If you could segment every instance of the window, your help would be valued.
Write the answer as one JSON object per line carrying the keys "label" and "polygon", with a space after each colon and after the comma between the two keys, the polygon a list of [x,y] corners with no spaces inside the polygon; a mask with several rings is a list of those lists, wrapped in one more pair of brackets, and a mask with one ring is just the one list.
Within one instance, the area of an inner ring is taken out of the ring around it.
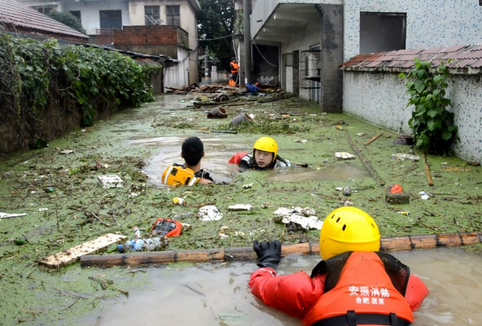
{"label": "window", "polygon": [[290,66],[297,67],[298,65],[298,52],[295,52],[291,53],[286,53],[283,55],[284,59],[284,64],[286,67]]}
{"label": "window", "polygon": [[70,11],[70,13],[78,19],[79,23],[81,23],[81,11]]}
{"label": "window", "polygon": [[41,6],[33,6],[32,8],[36,9],[39,12],[43,14],[47,15],[53,10],[55,9],[51,7]]}
{"label": "window", "polygon": [[166,6],[166,10],[167,22],[168,25],[173,25],[180,26],[180,6]]}
{"label": "window", "polygon": [[160,7],[158,6],[145,6],[145,25],[148,26],[155,25],[159,25],[161,24],[160,13]]}
{"label": "window", "polygon": [[103,29],[114,29],[121,30],[122,28],[122,14],[121,10],[108,10],[106,11],[100,11],[100,28]]}
{"label": "window", "polygon": [[406,49],[406,13],[374,13],[362,12],[360,15],[360,54]]}

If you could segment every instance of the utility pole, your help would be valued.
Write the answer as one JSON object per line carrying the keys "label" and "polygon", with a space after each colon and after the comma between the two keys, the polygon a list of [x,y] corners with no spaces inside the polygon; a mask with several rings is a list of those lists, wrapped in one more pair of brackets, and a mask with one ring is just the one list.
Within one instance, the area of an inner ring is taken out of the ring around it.
{"label": "utility pole", "polygon": [[251,69],[252,65],[251,50],[251,39],[250,22],[251,0],[243,0],[244,22],[244,54],[245,60],[243,69],[245,73],[245,77],[244,80],[241,80],[241,85],[245,85],[245,83],[251,83]]}

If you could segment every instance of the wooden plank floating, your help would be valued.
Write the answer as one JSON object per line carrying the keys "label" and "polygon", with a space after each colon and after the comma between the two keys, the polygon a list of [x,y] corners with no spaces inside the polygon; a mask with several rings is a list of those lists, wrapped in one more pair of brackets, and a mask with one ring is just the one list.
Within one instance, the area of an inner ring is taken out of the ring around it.
{"label": "wooden plank floating", "polygon": [[[146,264],[181,262],[231,261],[256,260],[256,255],[252,247],[237,247],[224,249],[188,250],[147,252],[133,252],[121,254],[89,255],[80,256],[81,267],[91,266],[108,267],[122,265],[127,265],[132,266]],[[392,251],[435,248],[440,247],[446,247],[461,246],[473,244],[482,243],[482,233],[474,232],[470,233],[460,233],[433,235],[409,236],[399,237],[381,238],[380,251]],[[319,242],[311,242],[307,243],[282,245],[282,256],[293,254],[319,254]]]}
{"label": "wooden plank floating", "polygon": [[63,251],[53,255],[46,257],[39,261],[40,264],[46,265],[52,267],[57,267],[68,264],[76,260],[80,257],[97,251],[119,242],[128,238],[125,236],[113,234],[107,234],[98,238]]}

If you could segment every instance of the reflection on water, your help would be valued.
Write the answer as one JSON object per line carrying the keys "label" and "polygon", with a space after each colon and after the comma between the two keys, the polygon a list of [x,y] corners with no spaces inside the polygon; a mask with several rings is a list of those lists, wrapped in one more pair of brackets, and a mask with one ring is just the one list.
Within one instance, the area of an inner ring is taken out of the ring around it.
{"label": "reflection on water", "polygon": [[280,181],[291,182],[309,181],[313,180],[326,181],[345,181],[351,179],[356,179],[365,178],[369,176],[365,171],[361,170],[356,166],[347,164],[338,164],[336,165],[318,169],[303,168],[281,169],[273,171],[266,180],[272,182]]}
{"label": "reflection on water", "polygon": [[[79,321],[79,325],[173,325],[301,325],[300,321],[273,309],[267,307],[252,296],[247,285],[251,272],[257,268],[254,262],[235,262],[231,263],[201,264],[179,270],[176,265],[160,267],[146,267],[151,283],[143,289],[129,290],[129,298],[122,297],[107,302],[103,310]],[[430,293],[419,311],[415,312],[415,326],[453,325],[481,325],[482,291],[480,283],[482,276],[482,257],[468,254],[459,248],[445,248],[442,249],[419,250],[407,252],[392,252],[392,254],[410,267],[412,273],[418,275],[428,286]],[[317,255],[304,256],[298,255],[290,255],[282,260],[278,270],[279,274],[286,274],[303,270],[309,273],[319,260]]]}

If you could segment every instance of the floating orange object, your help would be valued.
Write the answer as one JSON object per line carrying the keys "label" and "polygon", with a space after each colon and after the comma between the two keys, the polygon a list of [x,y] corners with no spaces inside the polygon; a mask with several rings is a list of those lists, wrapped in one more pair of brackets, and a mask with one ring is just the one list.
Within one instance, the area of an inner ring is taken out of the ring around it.
{"label": "floating orange object", "polygon": [[181,235],[182,229],[182,224],[178,221],[167,218],[166,219],[162,218],[157,218],[159,219],[156,219],[152,226],[152,231],[160,235],[162,235],[168,237],[172,237]]}
{"label": "floating orange object", "polygon": [[395,184],[391,187],[390,192],[392,194],[402,193],[403,191],[403,189],[401,185],[399,184]]}

